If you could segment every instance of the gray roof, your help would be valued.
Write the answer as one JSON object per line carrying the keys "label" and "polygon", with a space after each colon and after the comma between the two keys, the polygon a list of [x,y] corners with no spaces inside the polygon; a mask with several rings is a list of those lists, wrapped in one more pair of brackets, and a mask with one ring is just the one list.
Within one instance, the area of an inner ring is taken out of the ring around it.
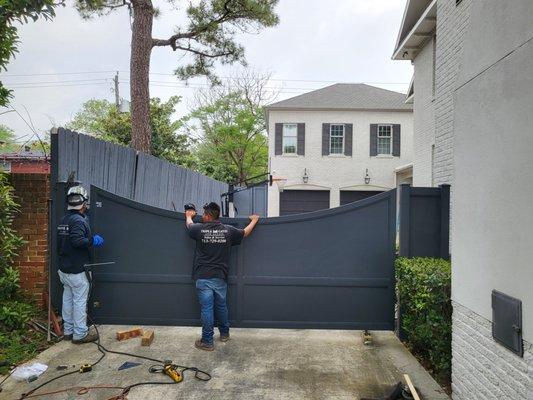
{"label": "gray roof", "polygon": [[389,110],[412,111],[412,104],[405,104],[406,94],[387,90],[364,84],[355,84],[339,83],[327,87],[274,103],[266,106],[267,110],[284,109],[323,109],[364,110]]}

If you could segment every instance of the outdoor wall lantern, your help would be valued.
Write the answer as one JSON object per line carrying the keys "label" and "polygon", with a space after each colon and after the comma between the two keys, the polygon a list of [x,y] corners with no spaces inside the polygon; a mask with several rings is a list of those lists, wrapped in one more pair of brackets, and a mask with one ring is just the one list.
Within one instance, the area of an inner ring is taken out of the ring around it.
{"label": "outdoor wall lantern", "polygon": [[302,178],[303,183],[306,184],[307,184],[309,180],[309,176],[305,167],[304,172]]}
{"label": "outdoor wall lantern", "polygon": [[364,177],[364,182],[367,186],[369,184],[371,179],[368,172],[368,167],[366,170],[366,173]]}

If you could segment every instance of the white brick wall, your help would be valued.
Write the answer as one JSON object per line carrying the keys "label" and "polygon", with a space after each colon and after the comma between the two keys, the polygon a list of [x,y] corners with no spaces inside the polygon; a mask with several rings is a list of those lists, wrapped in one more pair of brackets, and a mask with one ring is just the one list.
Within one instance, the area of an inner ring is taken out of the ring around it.
{"label": "white brick wall", "polygon": [[[394,169],[412,162],[413,158],[413,112],[343,111],[271,111],[269,113],[269,146],[270,170],[276,175],[287,179],[284,189],[303,190],[330,190],[330,206],[335,207],[340,205],[340,190],[373,190],[380,191],[392,189],[396,186]],[[370,127],[371,123],[388,123],[401,124],[401,157],[369,157]],[[353,123],[353,156],[322,156],[322,123]],[[305,156],[283,155],[274,155],[275,123],[306,123]],[[279,190],[274,184],[268,191],[268,216],[279,216]],[[369,186],[364,184],[364,179],[366,167],[372,180]],[[305,168],[309,176],[308,184],[303,185],[302,178]]]}
{"label": "white brick wall", "polygon": [[414,150],[413,173],[413,186],[419,186],[428,187],[432,186],[432,146],[435,142],[435,125],[434,104],[433,81],[433,70],[434,66],[433,45],[433,39],[427,42],[424,47],[413,61],[414,67],[414,83],[415,87],[414,96]]}
{"label": "white brick wall", "polygon": [[446,183],[453,185],[453,136],[454,90],[456,89],[462,57],[462,48],[470,17],[470,7],[473,0],[464,0],[456,6],[456,0],[439,0],[437,4],[437,37],[436,60],[435,125],[435,149],[433,170],[435,186]]}
{"label": "white brick wall", "polygon": [[497,343],[492,338],[490,321],[489,321],[456,302],[454,304],[452,342],[453,358],[452,387],[454,400],[533,400],[533,345],[524,341],[525,358],[520,358]]}

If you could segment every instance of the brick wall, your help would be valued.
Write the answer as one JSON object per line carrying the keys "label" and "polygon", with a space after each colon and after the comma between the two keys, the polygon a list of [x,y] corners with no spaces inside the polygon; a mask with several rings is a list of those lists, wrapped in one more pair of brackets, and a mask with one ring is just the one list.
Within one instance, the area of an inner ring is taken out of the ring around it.
{"label": "brick wall", "polygon": [[11,174],[10,179],[15,191],[16,199],[20,206],[21,212],[17,214],[14,223],[14,227],[27,243],[22,248],[18,257],[15,261],[15,267],[19,269],[22,289],[28,292],[40,306],[44,308],[43,293],[47,285],[47,270],[48,256],[47,252],[48,222],[48,203],[50,184],[48,174]]}
{"label": "brick wall", "polygon": [[455,302],[454,304],[452,346],[453,350],[453,369],[452,378],[453,400],[462,400],[480,399],[489,400],[504,399],[513,400],[533,400],[533,345],[524,341],[524,358],[519,357],[495,342],[492,338],[490,322],[467,308]]}
{"label": "brick wall", "polygon": [[432,175],[432,147],[435,142],[435,127],[434,104],[433,81],[434,57],[434,40],[430,39],[424,46],[413,62],[414,66],[414,80],[415,84],[414,101],[414,150],[413,173],[413,186],[433,186]]}
{"label": "brick wall", "polygon": [[455,0],[439,0],[437,4],[437,37],[435,83],[435,151],[433,164],[434,178],[434,185],[451,184],[453,189],[453,152],[454,110],[454,92],[456,88],[462,59],[463,42],[469,25],[471,0],[464,0],[457,5]]}

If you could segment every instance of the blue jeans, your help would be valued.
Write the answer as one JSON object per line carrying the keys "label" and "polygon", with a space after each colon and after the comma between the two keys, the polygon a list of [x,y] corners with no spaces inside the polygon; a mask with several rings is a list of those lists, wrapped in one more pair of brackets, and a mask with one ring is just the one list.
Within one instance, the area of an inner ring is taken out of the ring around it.
{"label": "blue jeans", "polygon": [[89,283],[85,274],[86,273],[68,274],[58,270],[60,280],[63,285],[62,315],[64,326],[64,335],[73,335],[73,340],[78,340],[83,338],[88,334],[87,320],[87,305],[89,290]]}
{"label": "blue jeans", "polygon": [[201,308],[202,338],[202,342],[209,345],[213,344],[213,340],[215,320],[218,324],[219,331],[221,335],[229,335],[229,326],[228,311],[226,302],[227,288],[227,284],[225,280],[216,278],[210,279],[199,279],[195,282],[199,301]]}

